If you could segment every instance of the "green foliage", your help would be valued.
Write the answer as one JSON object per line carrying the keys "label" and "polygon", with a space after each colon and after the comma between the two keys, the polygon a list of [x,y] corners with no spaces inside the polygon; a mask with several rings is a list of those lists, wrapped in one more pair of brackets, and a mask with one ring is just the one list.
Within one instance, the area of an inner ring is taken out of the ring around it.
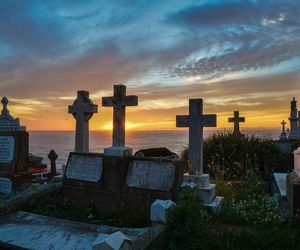
{"label": "green foliage", "polygon": [[[255,173],[260,177],[265,179],[269,177],[271,173],[281,166],[281,160],[282,154],[270,138],[259,138],[254,136],[246,137],[236,136],[230,133],[224,133],[216,133],[212,135],[204,141],[204,171],[210,173],[212,177],[217,177],[228,180],[244,180]],[[187,149],[184,149],[181,155],[184,159],[187,159]]]}
{"label": "green foliage", "polygon": [[116,211],[108,210],[110,211],[97,212],[92,204],[74,203],[64,203],[60,196],[61,195],[58,193],[52,196],[40,197],[34,197],[22,203],[22,210],[43,215],[48,216],[70,220],[78,221],[87,222],[98,224],[102,224],[121,227],[144,227],[149,225],[149,220],[148,215],[142,214],[137,211]]}
{"label": "green foliage", "polygon": [[300,229],[299,224],[287,222],[280,214],[278,207],[278,197],[273,197],[269,196],[264,193],[264,184],[257,178],[253,175],[246,183],[237,182],[235,183],[231,182],[227,183],[222,180],[216,180],[221,184],[217,189],[222,193],[226,194],[222,211],[215,213],[202,206],[195,198],[196,189],[184,190],[179,194],[179,204],[174,213],[173,220],[162,240],[153,245],[151,249],[188,249],[192,250],[201,249],[297,249],[300,243]]}

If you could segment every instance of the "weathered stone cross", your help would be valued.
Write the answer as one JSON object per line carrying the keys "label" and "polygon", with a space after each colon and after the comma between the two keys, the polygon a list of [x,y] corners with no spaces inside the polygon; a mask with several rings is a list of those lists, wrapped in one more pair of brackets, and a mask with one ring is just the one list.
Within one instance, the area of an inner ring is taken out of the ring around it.
{"label": "weathered stone cross", "polygon": [[126,86],[124,85],[114,85],[114,95],[111,97],[103,97],[102,100],[102,106],[107,107],[113,107],[113,147],[125,147],[125,110],[126,106],[137,106],[138,104],[138,97],[133,95],[134,96],[126,96]]}
{"label": "weathered stone cross", "polygon": [[285,127],[286,123],[283,119],[281,123],[282,127],[282,132],[285,132]]}
{"label": "weathered stone cross", "polygon": [[73,105],[68,106],[68,113],[71,113],[76,120],[76,124],[75,145],[75,151],[78,152],[89,152],[89,121],[93,114],[98,112],[98,106],[94,104],[93,103],[92,101],[89,97],[89,92],[87,91],[78,91],[77,94],[77,98],[74,102]]}
{"label": "weathered stone cross", "polygon": [[228,118],[228,122],[232,123],[232,122],[234,123],[234,127],[233,134],[236,135],[240,136],[241,135],[239,123],[241,122],[245,122],[245,118],[243,117],[239,117],[239,111],[234,111],[234,117],[232,118]]}
{"label": "weathered stone cross", "polygon": [[211,114],[203,115],[203,99],[189,99],[189,115],[176,115],[176,127],[189,127],[189,143],[188,160],[192,163],[192,167],[191,174],[203,174],[203,127],[216,127],[216,114]]}

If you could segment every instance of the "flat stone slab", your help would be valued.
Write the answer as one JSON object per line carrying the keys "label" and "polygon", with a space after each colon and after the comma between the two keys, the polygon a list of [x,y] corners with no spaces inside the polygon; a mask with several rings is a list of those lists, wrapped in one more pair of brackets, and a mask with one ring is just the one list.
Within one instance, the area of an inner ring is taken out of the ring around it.
{"label": "flat stone slab", "polygon": [[155,190],[162,191],[169,191],[173,187],[175,175],[175,167],[172,163],[164,162],[147,161],[135,160],[129,166],[127,178],[127,185],[130,187],[145,189]]}
{"label": "flat stone slab", "polygon": [[287,173],[273,173],[274,178],[280,193],[281,197],[286,197],[286,181]]}
{"label": "flat stone slab", "polygon": [[[96,225],[87,223],[77,222],[54,218],[30,213],[26,212],[18,211],[0,222],[0,242],[5,245],[6,244],[29,249],[37,249],[41,250],[46,249],[57,249],[61,250],[80,249],[84,250],[92,248],[95,241],[100,234],[111,234],[120,231],[129,238],[132,242],[133,249],[141,249],[145,247],[149,241],[150,228],[143,228],[133,229],[112,227],[103,225]],[[140,244],[146,244],[143,246]]]}
{"label": "flat stone slab", "polygon": [[85,181],[96,182],[100,180],[102,176],[103,167],[102,165],[103,161],[102,157],[96,155],[83,153],[79,154],[79,153],[75,154],[71,153],[69,157],[68,163],[66,169],[66,177],[70,179],[81,180]]}

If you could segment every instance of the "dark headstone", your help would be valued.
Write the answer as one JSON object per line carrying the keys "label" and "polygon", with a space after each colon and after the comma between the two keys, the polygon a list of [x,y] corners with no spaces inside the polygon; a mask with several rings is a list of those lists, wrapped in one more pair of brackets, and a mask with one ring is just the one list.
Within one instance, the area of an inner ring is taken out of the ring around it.
{"label": "dark headstone", "polygon": [[292,217],[293,216],[300,213],[300,177],[294,172],[292,172],[287,175],[286,184],[287,185],[286,187],[287,201],[289,213]]}
{"label": "dark headstone", "polygon": [[48,155],[48,157],[50,161],[50,173],[48,175],[48,181],[50,181],[53,177],[57,175],[56,170],[56,160],[58,157],[58,156],[55,151],[56,150],[51,150]]}
{"label": "dark headstone", "polygon": [[157,148],[150,148],[138,150],[135,154],[135,156],[142,157],[160,157],[175,158],[179,158],[177,154],[164,147],[159,147]]}
{"label": "dark headstone", "polygon": [[141,158],[130,156],[111,156],[95,153],[70,153],[63,180],[63,192],[66,201],[93,203],[97,211],[101,211],[109,209],[113,210],[134,209],[149,210],[151,204],[157,199],[175,199],[178,191],[182,182],[183,170],[186,162],[179,160]]}

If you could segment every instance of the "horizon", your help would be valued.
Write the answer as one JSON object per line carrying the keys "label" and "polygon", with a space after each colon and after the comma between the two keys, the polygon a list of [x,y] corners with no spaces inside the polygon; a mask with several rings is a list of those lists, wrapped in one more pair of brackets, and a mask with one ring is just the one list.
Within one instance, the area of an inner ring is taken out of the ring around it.
{"label": "horizon", "polygon": [[93,102],[98,105],[99,111],[90,121],[90,130],[107,130],[111,128],[112,120],[112,109],[100,106],[102,97],[111,96],[114,84],[124,83],[127,87],[127,95],[137,95],[139,99],[139,106],[126,108],[127,126],[128,130],[152,130],[175,129],[175,116],[188,114],[188,99],[193,98],[202,98],[204,102],[204,114],[217,114],[219,127],[231,127],[226,118],[232,117],[234,110],[239,110],[241,116],[247,119],[242,128],[262,127],[279,128],[282,120],[287,120],[290,110],[290,102],[294,96],[300,102],[300,18],[300,1],[261,0],[231,1],[212,0],[188,1],[116,2],[91,0],[87,2],[61,1],[42,2],[31,0],[14,2],[5,0],[0,2],[0,89],[2,96],[7,96],[10,101],[8,108],[14,117],[19,117],[23,126],[30,130],[73,130],[76,122],[66,109],[74,102],[78,90],[84,89],[88,91]]}

